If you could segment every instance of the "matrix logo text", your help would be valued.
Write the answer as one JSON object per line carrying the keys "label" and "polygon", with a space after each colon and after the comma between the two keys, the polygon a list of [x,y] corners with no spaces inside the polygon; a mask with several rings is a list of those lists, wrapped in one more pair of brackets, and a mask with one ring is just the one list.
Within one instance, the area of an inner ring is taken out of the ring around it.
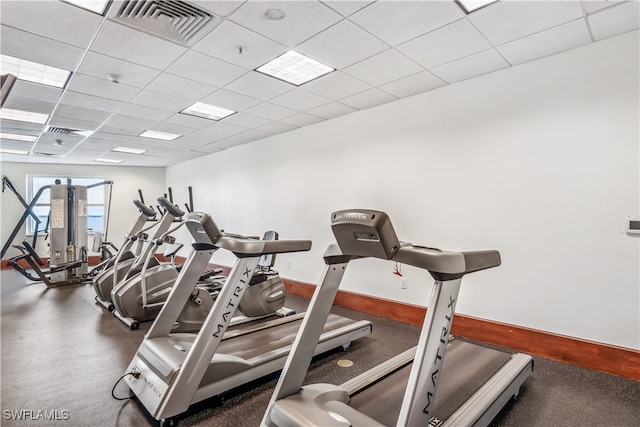
{"label": "matrix logo text", "polygon": [[32,420],[39,421],[37,420],[48,421],[62,421],[69,420],[70,415],[68,410],[26,410],[22,409],[20,410],[3,410],[2,416],[4,420]]}

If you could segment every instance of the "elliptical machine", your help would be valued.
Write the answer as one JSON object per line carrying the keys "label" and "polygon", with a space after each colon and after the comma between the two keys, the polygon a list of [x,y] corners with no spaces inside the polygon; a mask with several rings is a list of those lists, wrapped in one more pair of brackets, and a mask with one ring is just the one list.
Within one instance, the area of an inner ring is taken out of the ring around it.
{"label": "elliptical machine", "polygon": [[[144,241],[147,237],[146,231],[154,227],[155,223],[145,227],[146,224],[156,220],[156,213],[153,209],[148,207],[142,202],[138,200],[133,201],[140,214],[134,222],[121,247],[117,254],[102,271],[95,276],[93,280],[93,285],[96,292],[95,300],[99,305],[108,310],[113,311],[114,307],[111,301],[111,291],[115,285],[123,279],[126,274],[141,254]],[[137,247],[132,251],[134,244]]]}
{"label": "elliptical machine", "polygon": [[[113,306],[113,315],[134,330],[139,328],[139,323],[155,319],[166,301],[181,269],[173,263],[158,263],[154,255],[158,247],[166,243],[174,244],[175,240],[170,236],[182,223],[170,230],[162,224],[183,216],[184,212],[165,198],[161,197],[157,202],[166,212],[153,238],[147,240],[147,245],[136,263],[116,286],[111,291],[111,299]],[[295,313],[291,309],[284,307],[285,288],[277,272],[272,270],[275,260],[274,254],[262,257],[255,272],[255,276],[239,306],[241,315],[234,317],[231,324],[234,325],[274,315],[283,317]],[[174,327],[175,332],[189,332],[198,330],[206,318],[227,277],[221,275],[222,269],[217,268],[204,273],[200,278]],[[272,230],[265,234],[264,240],[277,240],[278,234]],[[162,235],[158,235],[158,230],[166,230]]]}

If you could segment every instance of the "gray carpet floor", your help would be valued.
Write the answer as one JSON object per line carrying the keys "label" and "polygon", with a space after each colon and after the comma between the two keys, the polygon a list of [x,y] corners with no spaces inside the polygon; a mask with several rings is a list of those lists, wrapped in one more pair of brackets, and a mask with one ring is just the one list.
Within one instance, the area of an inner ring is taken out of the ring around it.
{"label": "gray carpet floor", "polygon": [[[39,283],[29,283],[14,271],[5,269],[0,273],[1,325],[0,346],[1,412],[0,425],[5,426],[149,426],[157,424],[136,400],[116,401],[111,396],[112,387],[125,370],[150,325],[146,323],[133,332],[94,303],[95,294],[90,284],[50,289]],[[534,372],[523,385],[519,398],[510,402],[493,421],[492,426],[640,426],[640,383],[630,380],[541,358],[535,357]],[[334,313],[354,319],[367,319],[373,322],[373,334],[353,343],[347,351],[337,350],[315,358],[304,382],[326,382],[338,384],[414,345],[420,328],[334,306]],[[193,406],[179,424],[187,426],[258,426],[277,380],[276,373]],[[287,296],[287,306],[302,312],[309,302],[303,298]],[[115,389],[118,396],[128,396],[128,389],[122,383]],[[337,362],[345,358],[353,362],[352,367],[342,368]],[[46,421],[40,411],[47,411],[59,420]],[[31,419],[16,420],[18,414]]]}

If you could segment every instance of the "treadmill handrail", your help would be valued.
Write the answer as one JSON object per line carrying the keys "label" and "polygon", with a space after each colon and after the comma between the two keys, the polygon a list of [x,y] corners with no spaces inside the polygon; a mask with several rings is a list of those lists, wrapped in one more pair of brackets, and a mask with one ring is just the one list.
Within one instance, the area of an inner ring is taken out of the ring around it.
{"label": "treadmill handrail", "polygon": [[467,252],[455,252],[408,244],[403,244],[390,260],[394,261],[428,270],[434,279],[446,281],[460,278],[469,273],[498,266],[501,264],[500,253],[496,250],[471,251]]}
{"label": "treadmill handrail", "polygon": [[217,247],[231,251],[239,258],[248,257],[254,257],[258,255],[296,252],[307,251],[311,249],[312,242],[309,240],[264,240],[246,239],[235,237],[230,237],[225,235],[216,242]]}

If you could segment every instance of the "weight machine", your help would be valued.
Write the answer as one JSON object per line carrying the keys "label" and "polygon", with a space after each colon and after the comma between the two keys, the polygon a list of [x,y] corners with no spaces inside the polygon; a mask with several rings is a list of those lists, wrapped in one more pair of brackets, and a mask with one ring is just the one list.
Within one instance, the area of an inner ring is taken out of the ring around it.
{"label": "weight machine", "polygon": [[[50,287],[86,282],[91,275],[88,270],[87,217],[88,213],[87,192],[91,188],[109,185],[108,207],[105,217],[105,224],[108,223],[108,216],[110,208],[112,181],[105,181],[85,186],[71,184],[69,179],[66,185],[57,180],[55,184],[41,187],[28,205],[7,177],[3,175],[3,189],[8,188],[16,195],[24,207],[25,211],[2,249],[2,257],[4,255],[27,218],[31,216],[36,222],[36,230],[34,234],[33,243],[29,244],[26,240],[22,242],[22,246],[14,245],[21,253],[8,261],[17,271],[32,281],[41,281]],[[50,191],[50,204],[51,208],[48,220],[50,255],[48,269],[45,263],[34,250],[40,221],[33,209],[41,196],[48,188]],[[36,277],[18,263],[23,260],[35,271]]]}

